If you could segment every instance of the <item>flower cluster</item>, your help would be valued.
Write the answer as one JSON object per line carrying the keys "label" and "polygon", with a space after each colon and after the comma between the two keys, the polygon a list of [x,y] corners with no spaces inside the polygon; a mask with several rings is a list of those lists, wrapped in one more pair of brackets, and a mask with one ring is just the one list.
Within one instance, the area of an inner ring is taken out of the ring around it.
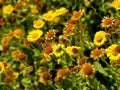
{"label": "flower cluster", "polygon": [[119,18],[120,0],[108,1],[102,0],[102,2],[93,2],[93,0],[84,0],[80,3],[76,0],[68,2],[60,0],[40,0],[4,0],[6,1],[0,0],[0,46],[0,89],[5,90],[9,89],[10,90],[80,90],[78,89],[85,90],[97,90],[101,89],[106,90],[119,90],[120,88],[119,84],[120,84],[120,39],[120,22]]}

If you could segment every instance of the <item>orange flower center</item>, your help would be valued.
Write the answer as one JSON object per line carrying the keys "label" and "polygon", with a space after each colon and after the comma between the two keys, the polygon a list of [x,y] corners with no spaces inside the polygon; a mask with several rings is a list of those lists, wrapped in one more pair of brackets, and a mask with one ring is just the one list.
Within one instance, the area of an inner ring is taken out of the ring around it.
{"label": "orange flower center", "polygon": [[91,65],[86,65],[83,69],[83,73],[86,75],[90,75],[93,74],[93,69]]}
{"label": "orange flower center", "polygon": [[104,25],[108,25],[112,24],[112,18],[106,18],[104,22]]}
{"label": "orange flower center", "polygon": [[32,38],[37,38],[38,36],[37,32],[36,34],[35,32],[32,36]]}
{"label": "orange flower center", "polygon": [[99,42],[101,42],[103,38],[102,36],[99,36],[95,39]]}

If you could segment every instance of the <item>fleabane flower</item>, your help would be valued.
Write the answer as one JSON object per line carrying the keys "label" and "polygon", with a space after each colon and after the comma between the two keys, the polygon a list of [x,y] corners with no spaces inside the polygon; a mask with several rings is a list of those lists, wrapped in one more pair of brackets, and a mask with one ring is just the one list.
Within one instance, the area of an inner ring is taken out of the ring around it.
{"label": "fleabane flower", "polygon": [[30,31],[27,37],[27,40],[31,42],[37,41],[42,35],[44,33],[40,30],[33,30],[31,31]]}
{"label": "fleabane flower", "polygon": [[38,20],[34,20],[33,23],[33,27],[37,29],[39,29],[43,27],[45,23],[43,23],[45,22],[39,19]]}
{"label": "fleabane flower", "polygon": [[13,6],[9,4],[9,5],[4,6],[3,9],[3,13],[6,14],[11,14],[13,12],[14,8]]}
{"label": "fleabane flower", "polygon": [[94,44],[97,46],[102,46],[104,44],[106,44],[104,43],[108,40],[107,39],[106,37],[107,33],[103,31],[99,31],[95,33],[94,40]]}
{"label": "fleabane flower", "polygon": [[120,46],[116,44],[112,44],[112,45],[108,47],[105,51],[107,56],[110,60],[116,60],[120,59]]}

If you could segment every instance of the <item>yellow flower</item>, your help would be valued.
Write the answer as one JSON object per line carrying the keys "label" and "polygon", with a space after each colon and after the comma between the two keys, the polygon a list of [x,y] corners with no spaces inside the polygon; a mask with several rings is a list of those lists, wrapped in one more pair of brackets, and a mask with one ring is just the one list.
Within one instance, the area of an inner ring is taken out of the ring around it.
{"label": "yellow flower", "polygon": [[107,40],[106,36],[106,32],[102,31],[99,31],[95,33],[94,40],[94,44],[97,46],[102,46]]}
{"label": "yellow flower", "polygon": [[91,3],[89,2],[91,1],[87,1],[83,4],[87,7],[89,7]]}
{"label": "yellow flower", "polygon": [[5,68],[3,62],[0,62],[0,73],[2,73],[3,72]]}
{"label": "yellow flower", "polygon": [[19,29],[15,29],[13,32],[13,36],[16,38],[20,39],[22,34],[22,29],[18,28]]}
{"label": "yellow flower", "polygon": [[56,15],[54,16],[58,16],[63,15],[67,12],[69,11],[64,7],[60,7],[62,8],[55,10],[54,14]]}
{"label": "yellow flower", "polygon": [[47,85],[47,83],[45,79],[44,79],[42,75],[39,77],[39,82],[45,85]]}
{"label": "yellow flower", "polygon": [[52,10],[48,11],[47,13],[43,14],[43,19],[47,21],[52,21],[55,17],[55,16]]}
{"label": "yellow flower", "polygon": [[3,9],[3,13],[6,14],[11,14],[13,12],[14,8],[13,6],[9,4],[9,5],[4,6]]}
{"label": "yellow flower", "polygon": [[64,45],[58,44],[54,44],[52,45],[53,49],[53,54],[57,57],[58,57],[62,56],[64,52],[63,51],[62,49],[64,48]]}
{"label": "yellow flower", "polygon": [[110,60],[116,60],[120,59],[120,46],[116,44],[112,44],[112,45],[108,47],[105,51],[107,56]]}
{"label": "yellow flower", "polygon": [[37,40],[42,36],[43,32],[40,30],[32,30],[34,31],[30,31],[27,37],[27,40],[31,42],[33,42]]}
{"label": "yellow flower", "polygon": [[39,19],[34,21],[33,22],[33,26],[34,28],[39,29],[43,27],[45,23],[43,23],[45,22]]}
{"label": "yellow flower", "polygon": [[81,48],[77,46],[69,46],[64,50],[71,56],[75,56],[80,54],[80,50]]}
{"label": "yellow flower", "polygon": [[109,5],[117,10],[119,10],[120,8],[120,0],[115,0],[110,4],[112,5]]}
{"label": "yellow flower", "polygon": [[19,75],[19,73],[17,72],[13,72],[13,79],[17,79]]}

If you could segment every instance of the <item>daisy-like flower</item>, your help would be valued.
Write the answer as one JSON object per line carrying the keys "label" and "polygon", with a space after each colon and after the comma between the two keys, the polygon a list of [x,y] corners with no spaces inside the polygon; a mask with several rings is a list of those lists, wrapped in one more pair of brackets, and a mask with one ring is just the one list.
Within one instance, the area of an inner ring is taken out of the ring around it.
{"label": "daisy-like flower", "polygon": [[54,44],[52,45],[53,49],[53,54],[57,57],[58,57],[62,56],[64,52],[63,51],[62,49],[64,48],[64,45],[60,44]]}
{"label": "daisy-like flower", "polygon": [[34,30],[30,31],[27,37],[27,40],[31,42],[35,42],[36,41],[42,36],[43,32],[40,30]]}
{"label": "daisy-like flower", "polygon": [[0,73],[2,73],[3,72],[5,68],[3,62],[0,62]]}
{"label": "daisy-like flower", "polygon": [[67,12],[69,11],[64,7],[60,7],[62,8],[55,10],[54,14],[56,15],[54,16],[58,16],[63,15]]}
{"label": "daisy-like flower", "polygon": [[45,22],[39,19],[38,20],[34,20],[33,23],[33,27],[37,29],[39,29],[43,27],[45,23],[43,23]]}
{"label": "daisy-like flower", "polygon": [[45,34],[45,38],[49,40],[52,39],[53,39],[53,36],[54,38],[56,33],[55,30],[50,30]]}
{"label": "daisy-like flower", "polygon": [[94,73],[95,73],[95,69],[93,65],[89,63],[87,63],[83,65],[80,71],[81,75],[87,78],[92,78]]}
{"label": "daisy-like flower", "polygon": [[103,56],[104,54],[104,49],[103,48],[97,49],[99,48],[95,48],[95,49],[91,51],[90,57],[94,59],[94,60],[98,59],[98,58]]}
{"label": "daisy-like flower", "polygon": [[85,10],[83,9],[84,10],[74,11],[72,16],[71,19],[74,20],[79,20],[83,15],[84,13],[85,15]]}
{"label": "daisy-like flower", "polygon": [[107,28],[111,26],[112,24],[113,26],[114,19],[115,18],[111,17],[104,16],[102,20],[101,27],[103,28]]}
{"label": "daisy-like flower", "polygon": [[94,44],[97,46],[102,46],[104,43],[105,45],[105,43],[107,40],[106,35],[107,33],[103,31],[99,31],[95,33],[94,40]]}
{"label": "daisy-like flower", "polygon": [[59,69],[57,72],[57,77],[61,77],[66,76],[69,72],[69,70],[67,69]]}
{"label": "daisy-like flower", "polygon": [[54,12],[51,10],[49,11],[48,12],[43,14],[43,19],[47,21],[53,21],[53,20],[55,17]]}
{"label": "daisy-like flower", "polygon": [[80,53],[81,47],[75,46],[67,46],[67,48],[65,48],[65,52],[66,51],[68,55],[73,56],[79,55]]}
{"label": "daisy-like flower", "polygon": [[115,0],[110,4],[112,5],[109,5],[117,10],[119,10],[120,8],[120,0]]}
{"label": "daisy-like flower", "polygon": [[116,44],[112,44],[112,45],[108,47],[105,51],[107,56],[110,60],[116,60],[120,59],[120,46]]}
{"label": "daisy-like flower", "polygon": [[14,8],[13,6],[9,4],[9,5],[4,6],[3,9],[3,13],[6,14],[11,14],[13,12]]}

